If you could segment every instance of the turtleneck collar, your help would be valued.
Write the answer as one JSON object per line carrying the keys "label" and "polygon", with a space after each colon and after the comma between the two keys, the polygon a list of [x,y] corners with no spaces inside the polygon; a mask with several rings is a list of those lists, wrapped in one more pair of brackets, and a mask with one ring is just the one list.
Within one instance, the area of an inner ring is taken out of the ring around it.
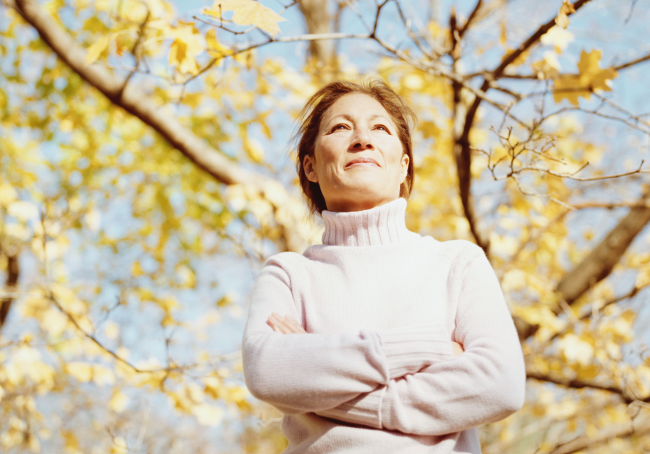
{"label": "turtleneck collar", "polygon": [[404,198],[399,197],[395,200],[366,210],[349,212],[336,212],[324,210],[321,214],[325,227],[322,239],[323,245],[352,246],[371,246],[401,243],[411,238],[421,236],[416,233],[409,231],[405,224],[405,214],[407,202]]}

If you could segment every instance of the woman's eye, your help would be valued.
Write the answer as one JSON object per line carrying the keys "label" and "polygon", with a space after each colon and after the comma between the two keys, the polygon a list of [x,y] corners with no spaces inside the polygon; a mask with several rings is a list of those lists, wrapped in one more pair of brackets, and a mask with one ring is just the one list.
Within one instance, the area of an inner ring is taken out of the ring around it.
{"label": "woman's eye", "polygon": [[375,126],[375,129],[379,129],[384,131],[389,132],[388,128],[383,125],[379,125]]}
{"label": "woman's eye", "polygon": [[344,124],[341,124],[337,125],[332,128],[332,132],[340,129],[346,129],[346,126]]}

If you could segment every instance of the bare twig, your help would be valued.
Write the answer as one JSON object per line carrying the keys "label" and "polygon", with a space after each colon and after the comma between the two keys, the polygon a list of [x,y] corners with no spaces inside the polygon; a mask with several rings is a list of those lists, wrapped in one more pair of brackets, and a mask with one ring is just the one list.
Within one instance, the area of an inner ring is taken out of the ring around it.
{"label": "bare twig", "polygon": [[[578,181],[593,181],[619,178],[636,174],[641,174],[650,173],[650,170],[641,170],[645,160],[642,160],[638,168],[632,171],[616,174],[593,177],[575,177],[574,175],[587,166],[589,163],[587,162],[577,170],[571,173],[562,173],[543,168],[530,166],[518,168],[514,173],[520,173],[526,171],[536,171],[545,173],[560,177]],[[497,179],[503,179],[508,177],[501,177]]]}
{"label": "bare twig", "polygon": [[482,5],[482,0],[478,0],[475,6],[463,27],[458,30],[458,34],[460,38],[461,39],[462,39],[472,22],[476,17],[477,13],[481,7]]}
{"label": "bare twig", "polygon": [[629,13],[628,12],[628,16],[625,20],[625,23],[628,23],[631,18],[636,4],[638,0],[632,0]]}
{"label": "bare twig", "polygon": [[[124,81],[122,86],[118,92],[118,99],[121,98],[130,80],[139,67],[140,63],[139,51],[141,47],[144,37],[146,25],[150,18],[150,11],[148,6],[145,2],[145,6],[147,9],[147,13],[145,18],[139,28],[139,34],[137,39],[133,47],[131,52],[134,57],[136,61],[135,70],[130,72]],[[144,59],[144,52],[143,57]]]}

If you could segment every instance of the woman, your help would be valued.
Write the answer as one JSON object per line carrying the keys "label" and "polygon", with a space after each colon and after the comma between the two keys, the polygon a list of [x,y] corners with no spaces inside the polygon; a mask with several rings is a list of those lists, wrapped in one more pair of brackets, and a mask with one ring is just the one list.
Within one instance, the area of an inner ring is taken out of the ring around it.
{"label": "woman", "polygon": [[243,364],[246,384],[253,395],[283,411],[282,430],[289,442],[287,454],[348,453],[481,453],[477,426],[504,418],[523,406],[526,375],[519,340],[497,279],[482,249],[465,240],[440,241],[407,230],[404,216],[414,177],[410,129],[416,118],[400,97],[380,80],[358,84],[339,81],[328,84],[311,97],[302,112],[297,170],[312,213],[321,213],[325,227],[322,244],[309,247],[301,254],[286,251],[268,258],[256,281],[243,340]]}

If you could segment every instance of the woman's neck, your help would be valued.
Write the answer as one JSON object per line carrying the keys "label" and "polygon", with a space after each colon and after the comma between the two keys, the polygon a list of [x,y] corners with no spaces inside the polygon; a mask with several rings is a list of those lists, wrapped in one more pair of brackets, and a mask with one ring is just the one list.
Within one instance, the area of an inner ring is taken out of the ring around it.
{"label": "woman's neck", "polygon": [[337,212],[325,210],[321,213],[325,227],[322,239],[324,245],[339,246],[373,246],[400,243],[419,235],[407,229],[405,223],[405,214],[407,202],[404,198],[400,197],[392,201],[366,210],[346,212]]}

